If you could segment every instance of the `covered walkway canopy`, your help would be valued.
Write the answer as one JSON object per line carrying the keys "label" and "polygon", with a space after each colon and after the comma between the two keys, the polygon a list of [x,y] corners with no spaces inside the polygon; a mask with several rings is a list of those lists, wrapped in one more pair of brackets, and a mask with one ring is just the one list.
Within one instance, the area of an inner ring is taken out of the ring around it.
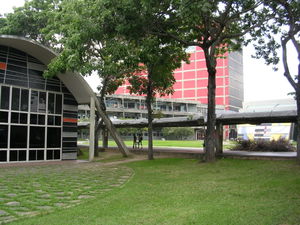
{"label": "covered walkway canopy", "polygon": [[[260,112],[240,112],[242,113],[225,112],[225,111],[217,114],[216,123],[216,131],[217,129],[216,138],[217,136],[216,150],[217,154],[222,154],[223,150],[223,125],[246,124],[254,124],[282,122],[296,122],[296,118],[297,114],[296,110],[290,110],[288,111],[282,111]],[[205,117],[202,115],[195,115],[195,116],[154,119],[153,124],[154,127],[190,127],[205,126],[206,124]],[[148,123],[147,119],[137,119],[133,120],[113,120],[112,122],[116,128],[121,128],[131,127],[138,128],[147,127]],[[83,122],[78,124],[80,126],[87,126],[90,124],[87,122]]]}
{"label": "covered walkway canopy", "polygon": [[[281,122],[296,122],[296,117],[297,113],[296,110],[290,110],[288,111],[284,111],[262,112],[243,112],[239,113],[227,112],[218,113],[216,120],[217,124],[227,125],[242,124],[255,124]],[[187,117],[182,117],[162,118],[153,120],[153,127],[188,127],[205,126],[206,124],[205,117],[202,115],[196,115]],[[112,120],[113,125],[118,128],[124,128],[129,127],[140,128],[147,127],[148,123],[147,119],[141,119],[119,120]],[[88,126],[90,122],[79,122],[78,126]]]}

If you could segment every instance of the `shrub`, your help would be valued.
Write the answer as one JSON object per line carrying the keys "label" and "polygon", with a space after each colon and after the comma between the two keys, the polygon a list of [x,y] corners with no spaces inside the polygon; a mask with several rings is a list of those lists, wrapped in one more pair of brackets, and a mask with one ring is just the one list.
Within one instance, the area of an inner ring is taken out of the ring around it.
{"label": "shrub", "polygon": [[289,141],[285,139],[281,138],[281,139],[269,141],[269,140],[260,139],[256,140],[237,140],[237,142],[234,146],[229,149],[233,150],[248,151],[267,152],[288,152],[295,151],[295,147],[291,145]]}

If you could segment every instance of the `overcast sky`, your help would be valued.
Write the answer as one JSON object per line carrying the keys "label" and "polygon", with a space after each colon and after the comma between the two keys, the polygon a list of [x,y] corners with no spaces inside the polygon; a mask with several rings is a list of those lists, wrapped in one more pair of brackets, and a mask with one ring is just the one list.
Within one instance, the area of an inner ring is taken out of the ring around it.
{"label": "overcast sky", "polygon": [[[243,51],[244,65],[244,87],[245,101],[269,100],[276,99],[293,98],[287,95],[288,93],[293,91],[293,90],[289,83],[283,75],[283,72],[281,64],[280,65],[279,71],[275,72],[272,70],[272,66],[266,66],[263,60],[252,59],[250,55],[254,53],[253,46],[245,47]],[[8,12],[12,12],[12,8],[14,7],[22,6],[25,1],[23,0],[2,0],[0,11],[0,15]],[[289,58],[289,62],[291,66],[292,72],[296,73],[297,65],[297,59],[295,50],[288,53]],[[94,78],[90,77],[86,79],[93,89],[97,88],[97,83]],[[294,49],[290,48],[292,50]]]}

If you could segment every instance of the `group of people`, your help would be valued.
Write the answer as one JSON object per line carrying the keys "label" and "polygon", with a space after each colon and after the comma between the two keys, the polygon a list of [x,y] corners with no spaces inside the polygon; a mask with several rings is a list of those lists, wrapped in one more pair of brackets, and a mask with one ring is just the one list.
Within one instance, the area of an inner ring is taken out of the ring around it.
{"label": "group of people", "polygon": [[138,149],[143,148],[142,141],[143,141],[143,137],[142,133],[138,134],[135,134],[134,132],[133,139],[133,149],[137,149],[136,148]]}

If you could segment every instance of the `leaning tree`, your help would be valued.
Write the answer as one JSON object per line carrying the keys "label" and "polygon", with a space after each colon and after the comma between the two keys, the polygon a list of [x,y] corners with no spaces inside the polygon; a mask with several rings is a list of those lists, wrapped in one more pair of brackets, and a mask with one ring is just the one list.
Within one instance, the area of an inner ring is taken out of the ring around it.
{"label": "leaning tree", "polygon": [[48,39],[56,46],[61,46],[61,53],[48,65],[48,69],[45,73],[45,76],[53,76],[59,72],[63,72],[67,70],[73,71],[77,71],[84,75],[88,75],[96,72],[102,79],[101,94],[100,99],[95,97],[95,101],[98,115],[101,119],[96,126],[98,131],[102,119],[114,139],[124,157],[130,153],[106,114],[103,100],[103,96],[108,93],[112,93],[123,83],[125,75],[134,71],[138,70],[139,66],[137,62],[134,58],[135,54],[133,53],[134,49],[130,43],[124,39],[116,36],[114,32],[110,32],[110,25],[103,17],[107,12],[102,1],[86,0],[88,1],[65,1],[61,2],[59,9],[54,12],[48,22],[48,26],[43,30],[48,32]]}

